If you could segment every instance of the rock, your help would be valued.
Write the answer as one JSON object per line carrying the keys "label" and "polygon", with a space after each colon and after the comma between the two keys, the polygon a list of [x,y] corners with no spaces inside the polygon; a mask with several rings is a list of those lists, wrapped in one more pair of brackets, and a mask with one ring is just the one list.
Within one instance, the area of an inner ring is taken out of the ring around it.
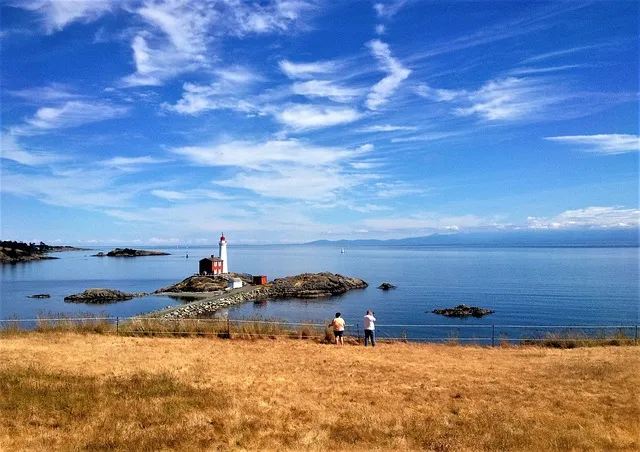
{"label": "rock", "polygon": [[387,282],[383,282],[379,287],[378,285],[378,289],[384,290],[386,291],[392,289],[396,289],[396,286],[392,284]]}
{"label": "rock", "polygon": [[485,315],[494,313],[494,311],[472,306],[468,306],[464,304],[462,304],[453,308],[443,309],[435,309],[430,312],[437,314],[443,315],[449,317],[466,317],[470,316],[477,317],[481,317]]}
{"label": "rock", "polygon": [[318,298],[341,294],[354,289],[362,289],[368,287],[368,284],[359,278],[352,278],[326,272],[321,273],[306,273],[295,276],[275,279],[269,286],[268,294],[272,298]]}
{"label": "rock", "polygon": [[127,248],[121,249],[122,248],[117,248],[110,251],[105,255],[102,251],[92,256],[97,257],[102,257],[106,256],[111,257],[128,257],[151,256],[170,255],[170,253],[160,251],[152,250],[139,250]]}
{"label": "rock", "polygon": [[50,298],[50,294],[33,294],[35,295],[28,296],[28,298],[37,299],[43,299]]}
{"label": "rock", "polygon": [[216,292],[226,290],[231,279],[238,278],[242,279],[244,285],[252,285],[252,280],[251,275],[240,273],[229,273],[220,275],[197,275],[189,277],[179,283],[163,288],[156,290],[155,293],[185,293],[194,292],[198,293],[209,292]]}
{"label": "rock", "polygon": [[146,293],[127,293],[112,289],[96,288],[84,290],[84,293],[71,295],[64,298],[65,303],[66,302],[100,304],[129,300],[135,297],[139,297],[147,295]]}

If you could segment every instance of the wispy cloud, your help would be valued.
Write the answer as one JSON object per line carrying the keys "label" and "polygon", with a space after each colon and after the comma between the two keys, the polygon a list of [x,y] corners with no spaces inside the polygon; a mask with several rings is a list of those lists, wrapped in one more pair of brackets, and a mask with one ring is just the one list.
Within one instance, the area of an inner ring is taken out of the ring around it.
{"label": "wispy cloud", "polygon": [[162,107],[167,110],[173,111],[181,114],[196,115],[209,110],[227,109],[246,113],[260,111],[259,107],[251,101],[246,99],[245,95],[249,86],[261,78],[246,69],[240,68],[217,70],[218,80],[208,85],[202,85],[191,83],[184,83],[182,98],[175,104],[163,103]]}
{"label": "wispy cloud", "polygon": [[414,142],[423,141],[435,141],[440,140],[451,137],[463,135],[471,133],[471,130],[461,130],[463,131],[440,132],[432,132],[421,134],[404,137],[392,138],[391,141],[393,143]]}
{"label": "wispy cloud", "polygon": [[0,158],[13,161],[26,166],[32,166],[45,165],[64,160],[66,157],[49,152],[40,152],[26,151],[18,142],[15,136],[7,133],[2,133],[0,136]]}
{"label": "wispy cloud", "polygon": [[76,127],[85,124],[108,120],[124,116],[129,113],[129,107],[117,106],[109,104],[96,102],[74,101],[69,101],[58,107],[45,107],[38,109],[33,117],[26,119],[26,125],[16,127],[12,129],[17,134],[25,135],[58,129]]}
{"label": "wispy cloud", "polygon": [[546,140],[575,145],[587,152],[610,155],[633,152],[638,152],[640,148],[640,137],[636,135],[624,134],[598,134],[594,135],[585,135],[563,136],[545,137]]}
{"label": "wispy cloud", "polygon": [[414,233],[430,233],[440,231],[457,231],[463,229],[475,228],[495,224],[495,218],[487,218],[474,215],[448,216],[436,213],[422,213],[404,217],[373,218],[364,220],[363,224],[370,230],[383,231],[414,231]]}
{"label": "wispy cloud", "polygon": [[287,60],[283,60],[278,63],[280,68],[290,79],[305,79],[312,78],[318,75],[323,75],[333,73],[336,69],[336,63],[329,61],[312,62],[302,63],[295,63]]}
{"label": "wispy cloud", "polygon": [[59,0],[24,0],[15,3],[22,8],[35,12],[40,16],[43,27],[47,33],[53,33],[76,21],[86,23],[91,22],[97,19],[105,13],[117,8],[118,0],[75,0],[71,1]]}
{"label": "wispy cloud", "polygon": [[417,130],[417,127],[411,126],[404,126],[385,124],[375,125],[360,128],[355,130],[358,132],[385,132],[406,131],[413,131]]}
{"label": "wispy cloud", "polygon": [[99,162],[99,165],[106,167],[116,168],[125,171],[134,171],[147,165],[153,165],[167,162],[169,160],[156,158],[149,156],[142,156],[140,157],[114,157],[110,159]]}
{"label": "wispy cloud", "polygon": [[316,129],[350,123],[360,119],[363,115],[358,111],[349,107],[338,107],[311,105],[290,105],[276,114],[276,119],[280,122],[294,129],[301,130]]}
{"label": "wispy cloud", "polygon": [[286,164],[293,164],[307,166],[323,166],[358,157],[371,150],[370,147],[354,149],[352,150],[334,147],[324,147],[314,146],[300,140],[291,139],[261,142],[241,141],[233,141],[212,146],[188,147],[172,148],[171,152],[185,157],[194,163],[209,166],[234,166],[243,168],[259,170],[272,165],[282,166]]}
{"label": "wispy cloud", "polygon": [[18,90],[8,90],[5,92],[9,95],[26,100],[30,102],[41,104],[48,102],[54,102],[81,99],[87,97],[83,95],[75,93],[70,86],[63,84],[53,83],[46,86],[29,88]]}
{"label": "wispy cloud", "polygon": [[378,182],[374,185],[376,192],[376,196],[379,198],[391,198],[400,197],[408,195],[423,194],[427,191],[424,187],[417,187],[405,182]]}
{"label": "wispy cloud", "polygon": [[375,3],[373,6],[377,16],[381,18],[390,18],[397,14],[404,5],[410,1],[408,0],[391,0],[393,1],[379,2]]}
{"label": "wispy cloud", "polygon": [[379,40],[373,40],[368,44],[374,56],[378,60],[381,69],[389,74],[373,86],[367,98],[366,103],[367,108],[371,110],[376,110],[381,106],[387,102],[389,97],[397,90],[403,80],[407,79],[411,73],[410,69],[405,68],[401,63],[391,56],[391,52],[387,44]]}
{"label": "wispy cloud", "polygon": [[218,185],[252,191],[263,196],[280,198],[314,200],[333,199],[338,191],[352,188],[376,176],[355,170],[350,164],[369,154],[374,148],[370,145],[364,145],[354,149],[348,149],[333,147],[321,147],[310,145],[301,140],[285,140],[261,142],[235,141],[207,147],[186,147],[171,149],[175,154],[180,155],[199,165],[236,167],[242,171],[232,177],[214,182]]}
{"label": "wispy cloud", "polygon": [[558,93],[551,82],[543,78],[520,78],[510,77],[504,79],[492,80],[476,91],[467,94],[467,99],[472,105],[468,107],[461,107],[454,110],[458,115],[463,116],[477,115],[484,119],[491,121],[502,120],[512,120],[529,119],[544,112],[548,107],[566,100],[566,96]]}
{"label": "wispy cloud", "polygon": [[552,59],[556,57],[563,57],[567,55],[594,49],[595,48],[603,47],[605,45],[599,44],[601,45],[596,45],[578,46],[571,48],[554,51],[536,55],[525,59],[521,62],[524,64],[542,61],[548,59]]}
{"label": "wispy cloud", "polygon": [[565,65],[545,67],[523,67],[514,69],[509,71],[509,74],[514,75],[525,75],[545,73],[557,72],[580,68],[591,67],[591,65],[585,64],[573,64],[571,65]]}
{"label": "wispy cloud", "polygon": [[636,209],[628,209],[617,206],[611,207],[589,207],[581,209],[571,210],[566,211],[554,217],[549,218],[545,217],[528,217],[528,223],[530,228],[535,229],[557,229],[580,228],[623,228],[636,227],[640,226],[640,210]]}
{"label": "wispy cloud", "polygon": [[440,102],[444,102],[453,101],[457,99],[463,98],[468,95],[468,91],[462,90],[438,89],[433,88],[426,84],[421,84],[416,87],[415,92],[420,96],[432,100]]}
{"label": "wispy cloud", "polygon": [[157,189],[151,191],[151,194],[159,198],[174,202],[181,201],[203,199],[228,200],[234,198],[218,191],[202,189],[194,189],[181,191]]}
{"label": "wispy cloud", "polygon": [[359,89],[341,86],[325,80],[311,80],[303,82],[297,82],[293,84],[291,88],[293,93],[311,98],[327,98],[336,102],[348,102],[361,95],[361,90]]}
{"label": "wispy cloud", "polygon": [[134,11],[149,27],[137,34],[132,43],[136,71],[122,80],[124,86],[162,85],[165,81],[183,73],[210,67],[210,62],[215,59],[210,44],[225,35],[242,36],[253,33],[261,34],[286,32],[302,20],[303,14],[315,9],[315,3],[302,0],[291,1],[281,0],[266,4],[244,2],[239,0],[230,0],[195,2],[188,0],[173,0],[162,3],[146,0],[142,6]]}

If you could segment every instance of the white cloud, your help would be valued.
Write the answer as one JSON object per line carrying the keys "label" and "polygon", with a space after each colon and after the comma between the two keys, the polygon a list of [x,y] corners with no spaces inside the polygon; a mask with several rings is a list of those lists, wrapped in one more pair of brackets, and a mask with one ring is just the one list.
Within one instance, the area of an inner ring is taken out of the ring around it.
{"label": "white cloud", "polygon": [[297,82],[292,85],[292,90],[294,94],[302,95],[311,98],[324,97],[336,102],[348,102],[361,94],[361,90],[354,88],[350,88],[336,85],[329,81],[321,80],[310,80],[303,82]]}
{"label": "white cloud", "polygon": [[225,0],[223,2],[229,7],[222,12],[228,21],[231,18],[230,31],[235,34],[240,35],[247,33],[255,33],[260,34],[278,32],[285,32],[298,24],[304,15],[307,15],[316,8],[314,2],[302,0],[277,0],[273,2],[261,4],[245,2],[241,0]]}
{"label": "white cloud", "polygon": [[416,93],[420,96],[432,100],[440,102],[447,101],[451,101],[465,97],[467,94],[467,92],[463,90],[435,89],[431,87],[426,84],[420,84],[416,89]]}
{"label": "white cloud", "polygon": [[271,167],[275,165],[282,166],[293,164],[307,166],[321,166],[335,164],[341,161],[353,159],[372,149],[368,146],[364,149],[349,150],[340,148],[312,146],[295,139],[268,141],[263,143],[246,141],[233,141],[213,146],[189,147],[183,147],[171,149],[172,152],[187,158],[194,163],[209,166],[233,166],[257,170]]}
{"label": "white cloud", "polygon": [[547,79],[539,78],[523,78],[509,77],[509,78],[490,81],[477,91],[468,93],[467,99],[472,105],[468,107],[461,107],[454,110],[458,115],[463,116],[477,115],[490,121],[501,120],[513,120],[526,119],[539,116],[549,107],[564,101],[566,97],[556,93],[553,86]]}
{"label": "white cloud", "polygon": [[115,168],[125,171],[131,171],[136,169],[141,166],[153,164],[157,164],[166,162],[168,161],[163,159],[159,159],[149,156],[143,156],[141,157],[114,157],[110,159],[99,162],[100,166]]}
{"label": "white cloud", "polygon": [[151,194],[157,197],[168,200],[173,201],[185,200],[188,196],[185,193],[181,192],[166,190],[151,190]]}
{"label": "white cloud", "polygon": [[456,136],[458,136],[470,133],[470,130],[462,130],[464,131],[440,132],[432,132],[416,135],[406,137],[394,138],[390,139],[392,143],[412,142],[425,141],[435,141]]}
{"label": "white cloud", "polygon": [[416,187],[404,182],[379,182],[375,184],[376,194],[377,198],[393,198],[408,195],[423,194],[429,189]]}
{"label": "white cloud", "polygon": [[369,43],[370,49],[380,64],[382,70],[389,74],[372,87],[366,101],[366,106],[371,110],[377,110],[379,107],[387,102],[389,97],[397,90],[402,81],[409,77],[411,71],[405,67],[392,56],[388,45],[378,40],[374,40]]}
{"label": "white cloud", "polygon": [[288,199],[317,200],[335,199],[338,192],[351,189],[371,179],[372,175],[345,172],[336,167],[330,168],[308,167],[287,167],[283,166],[274,171],[264,171],[252,173],[241,173],[230,179],[216,182],[219,185],[250,190],[263,196]]}
{"label": "white cloud", "polygon": [[38,109],[34,116],[26,120],[26,126],[15,127],[13,130],[20,134],[38,133],[38,131],[43,131],[64,128],[76,127],[85,124],[117,118],[125,115],[129,112],[129,108],[100,103],[93,103],[82,101],[69,101],[58,107],[45,107]]}
{"label": "white cloud", "polygon": [[385,26],[381,24],[377,24],[375,28],[375,30],[376,34],[381,35],[385,33]]}
{"label": "white cloud", "polygon": [[354,109],[346,107],[332,107],[309,105],[293,105],[286,108],[276,114],[276,119],[280,122],[292,128],[301,130],[327,127],[354,122],[360,118],[362,114]]}
{"label": "white cloud", "polygon": [[372,152],[374,147],[369,143],[354,149],[349,149],[308,145],[302,141],[290,139],[264,142],[235,141],[208,147],[184,147],[171,150],[198,165],[235,167],[244,170],[229,179],[213,181],[218,185],[252,191],[263,196],[292,199],[323,200],[335,198],[338,191],[347,190],[375,177],[375,175],[363,173],[354,170],[351,164]]}
{"label": "white cloud", "polygon": [[260,78],[248,70],[240,68],[217,70],[219,80],[208,85],[201,85],[190,83],[184,83],[182,98],[174,105],[163,103],[161,107],[181,114],[196,115],[206,111],[213,110],[228,109],[245,113],[262,113],[261,109],[252,102],[240,97],[245,94],[249,86]]}
{"label": "white cloud", "polygon": [[384,132],[405,131],[413,131],[417,130],[417,127],[409,126],[401,126],[386,124],[380,125],[374,125],[360,128],[355,131],[360,132]]}
{"label": "white cloud", "polygon": [[551,218],[543,217],[528,217],[528,223],[530,228],[535,229],[557,229],[580,228],[627,228],[640,226],[640,210],[636,209],[626,209],[617,207],[588,207],[583,209],[569,210]]}
{"label": "white cloud", "polygon": [[41,17],[45,29],[47,33],[51,33],[61,30],[69,24],[77,21],[86,23],[91,22],[97,19],[102,15],[112,10],[120,2],[117,0],[27,0],[16,4],[23,8],[38,13]]}
{"label": "white cloud", "polygon": [[397,14],[400,9],[409,1],[407,0],[392,0],[384,3],[380,2],[374,4],[373,7],[375,11],[377,16],[383,18],[390,18]]}
{"label": "white cloud", "polygon": [[559,136],[551,137],[545,137],[546,140],[554,141],[567,144],[581,146],[588,152],[611,155],[632,152],[638,152],[640,148],[640,137],[636,135],[624,134],[598,134],[594,135]]}
{"label": "white cloud", "polygon": [[336,69],[336,64],[330,61],[303,63],[294,63],[287,60],[283,60],[279,62],[280,69],[291,79],[305,79],[312,78],[317,75],[321,75],[333,73]]}
{"label": "white cloud", "polygon": [[425,213],[407,217],[398,217],[376,218],[366,219],[363,223],[369,230],[373,229],[379,231],[403,231],[412,230],[425,232],[446,231],[456,231],[467,228],[474,228],[493,224],[495,219],[479,217],[474,215],[446,216],[434,213]]}
{"label": "white cloud", "polygon": [[13,161],[28,166],[44,165],[65,159],[64,157],[48,152],[33,152],[25,151],[19,144],[15,136],[3,132],[0,136],[0,158]]}
{"label": "white cloud", "polygon": [[24,99],[33,102],[39,103],[55,101],[62,101],[85,98],[85,96],[78,94],[72,92],[70,87],[64,84],[54,83],[41,87],[28,88],[16,91],[7,90],[6,93],[12,96]]}

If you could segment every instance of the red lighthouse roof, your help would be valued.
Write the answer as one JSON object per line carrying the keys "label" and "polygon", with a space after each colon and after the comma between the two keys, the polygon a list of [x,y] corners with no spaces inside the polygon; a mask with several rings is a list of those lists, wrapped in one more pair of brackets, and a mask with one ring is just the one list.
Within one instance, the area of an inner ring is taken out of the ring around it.
{"label": "red lighthouse roof", "polygon": [[222,233],[220,239],[220,241],[226,241],[226,239],[224,235],[224,233]]}

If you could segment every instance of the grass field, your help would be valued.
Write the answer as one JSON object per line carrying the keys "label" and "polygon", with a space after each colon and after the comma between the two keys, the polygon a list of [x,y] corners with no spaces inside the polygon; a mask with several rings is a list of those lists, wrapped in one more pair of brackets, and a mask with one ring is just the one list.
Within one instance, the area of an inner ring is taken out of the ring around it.
{"label": "grass field", "polygon": [[0,342],[0,450],[460,450],[640,450],[640,348],[634,346],[563,349],[528,347],[492,348],[428,344],[384,343],[374,349],[351,345],[341,347],[300,340],[229,340],[213,338],[120,337],[109,335],[48,332],[2,334]]}

